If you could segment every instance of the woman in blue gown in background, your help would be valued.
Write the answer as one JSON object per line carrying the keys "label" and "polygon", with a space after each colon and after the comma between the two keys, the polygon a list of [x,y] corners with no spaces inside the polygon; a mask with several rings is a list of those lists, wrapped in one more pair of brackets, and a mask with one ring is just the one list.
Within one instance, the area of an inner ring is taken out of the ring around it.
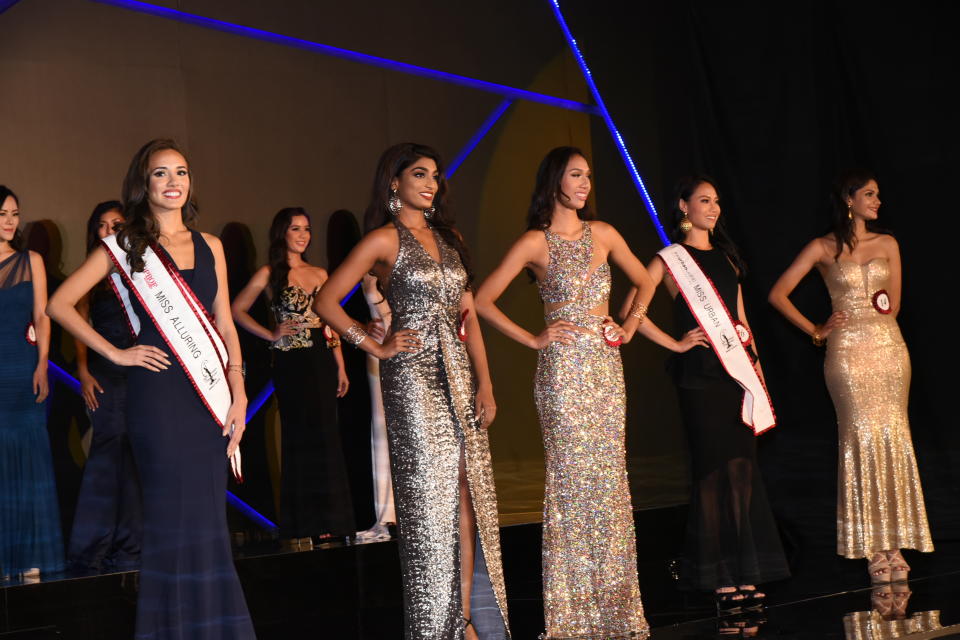
{"label": "woman in blue gown in background", "polygon": [[[88,351],[85,344],[76,340],[77,371],[93,434],[85,466],[67,553],[68,568],[81,573],[131,570],[138,568],[142,528],[141,490],[126,425],[126,400],[127,368],[116,365],[95,352]],[[96,286],[81,302],[78,309],[90,322],[95,330],[120,350],[132,346],[134,339],[122,305],[106,279]],[[100,240],[116,232],[123,224],[122,204],[116,200],[97,204],[87,222],[87,254],[99,247]]]}
{"label": "woman in blue gown in background", "polygon": [[234,566],[227,527],[225,497],[228,457],[235,451],[243,431],[246,406],[239,343],[230,312],[225,260],[219,238],[190,229],[197,217],[192,195],[189,165],[173,140],[154,140],[143,146],[133,158],[122,191],[127,220],[117,239],[134,271],[142,270],[143,249],[150,243],[169,258],[204,308],[211,314],[229,352],[228,377],[232,400],[222,432],[149,316],[133,296],[131,301],[142,326],[135,346],[119,350],[96,332],[74,309],[78,300],[111,272],[112,264],[105,249],[98,249],[63,283],[51,300],[47,311],[76,337],[117,365],[128,366],[127,426],[142,487],[144,518],[136,633],[137,640],[248,640],[255,637],[244,597]]}
{"label": "woman in blue gown in background", "polygon": [[8,188],[0,184],[0,500],[0,576],[11,579],[22,573],[27,580],[36,579],[38,573],[62,570],[63,551],[56,491],[48,436],[46,431],[47,361],[51,326],[43,311],[46,301],[46,277],[41,257],[33,252],[22,250],[18,197]]}

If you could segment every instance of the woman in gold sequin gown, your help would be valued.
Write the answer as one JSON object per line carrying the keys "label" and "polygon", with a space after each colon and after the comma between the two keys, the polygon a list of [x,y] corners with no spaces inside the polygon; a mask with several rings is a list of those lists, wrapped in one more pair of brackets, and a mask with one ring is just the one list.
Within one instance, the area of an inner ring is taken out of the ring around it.
{"label": "woman in gold sequin gown", "polygon": [[[494,640],[508,637],[506,598],[500,556],[498,517],[487,430],[496,412],[483,342],[470,291],[470,274],[463,241],[447,216],[441,160],[435,151],[422,145],[405,143],[389,148],[380,159],[365,222],[368,232],[319,292],[314,309],[347,340],[382,360],[380,373],[389,444],[404,591],[405,639],[410,640]],[[367,335],[337,304],[368,272],[374,274],[393,314],[390,331],[381,345]]]}
{"label": "woman in gold sequin gown", "polygon": [[[862,170],[851,170],[839,177],[832,196],[835,213],[834,233],[811,241],[775,284],[769,295],[770,302],[790,321],[819,343],[826,339],[825,377],[837,414],[839,432],[838,531],[838,554],[850,558],[868,558],[870,577],[875,583],[906,578],[909,568],[899,550],[908,548],[931,553],[933,549],[910,431],[907,409],[911,369],[909,356],[896,320],[901,300],[900,252],[894,236],[870,230],[880,207],[879,188],[873,176]],[[821,273],[830,293],[833,313],[823,325],[814,324],[789,301],[789,294],[814,267]]]}
{"label": "woman in gold sequin gown", "polygon": [[[280,537],[296,549],[307,550],[313,548],[313,538],[343,537],[354,533],[356,529],[346,464],[341,441],[336,399],[347,394],[349,385],[339,341],[332,335],[326,340],[323,326],[311,309],[314,296],[328,277],[326,269],[309,264],[303,257],[312,239],[310,217],[302,207],[283,208],[274,216],[269,233],[269,263],[260,268],[234,299],[231,308],[235,323],[259,338],[269,341],[273,354],[273,377],[281,420]],[[273,329],[265,328],[250,315],[249,310],[263,292],[270,300],[275,322]]]}
{"label": "woman in gold sequin gown", "polygon": [[[585,206],[591,187],[589,166],[580,150],[563,146],[549,152],[540,165],[525,232],[477,292],[477,309],[484,318],[507,336],[539,352],[535,396],[544,442],[546,469],[543,539],[545,638],[594,639],[646,637],[648,633],[638,583],[634,525],[625,461],[625,392],[620,351],[604,340],[604,328],[611,338],[623,337],[623,330],[607,315],[611,277],[609,261],[615,262],[641,291],[641,299],[648,303],[654,289],[645,269],[613,226],[592,220]],[[536,336],[515,323],[494,304],[506,288],[525,268],[537,276],[547,327]],[[624,325],[632,330],[640,318],[633,317]]]}

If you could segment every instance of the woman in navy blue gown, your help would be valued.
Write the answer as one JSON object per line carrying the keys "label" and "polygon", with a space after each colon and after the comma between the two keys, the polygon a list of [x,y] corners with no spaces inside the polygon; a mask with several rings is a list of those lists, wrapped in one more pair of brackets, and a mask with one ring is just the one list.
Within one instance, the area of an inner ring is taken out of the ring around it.
{"label": "woman in navy blue gown", "polygon": [[[77,372],[93,433],[88,457],[85,466],[67,553],[68,568],[79,573],[131,570],[138,567],[142,530],[141,490],[126,426],[126,398],[127,370],[94,352],[88,352],[85,343],[76,340]],[[95,330],[117,348],[123,349],[133,345],[134,339],[122,306],[106,279],[81,300],[78,309],[90,322]],[[96,249],[102,239],[116,232],[123,224],[122,204],[116,200],[97,204],[89,218],[87,225],[87,254]]]}
{"label": "woman in navy blue gown", "polygon": [[48,313],[91,348],[115,363],[128,368],[128,429],[142,485],[144,524],[136,631],[137,640],[246,640],[255,637],[230,550],[225,508],[228,457],[234,453],[243,432],[246,406],[239,343],[230,312],[225,260],[219,239],[191,229],[197,218],[188,163],[173,140],[154,140],[143,146],[133,158],[122,188],[127,220],[117,239],[134,271],[143,270],[143,251],[151,243],[169,258],[205,309],[212,315],[230,354],[227,376],[233,399],[221,432],[145,310],[134,299],[133,305],[142,327],[135,346],[119,350],[96,332],[76,311],[75,304],[110,272],[112,264],[104,248],[96,250],[61,286],[48,304]]}
{"label": "woman in navy blue gown", "polygon": [[13,578],[22,573],[26,580],[36,579],[38,572],[51,572],[63,568],[63,554],[59,517],[49,441],[46,428],[47,362],[50,334],[49,320],[42,314],[46,299],[46,279],[42,259],[36,252],[22,250],[18,197],[8,188],[0,184],[0,500],[0,578]]}

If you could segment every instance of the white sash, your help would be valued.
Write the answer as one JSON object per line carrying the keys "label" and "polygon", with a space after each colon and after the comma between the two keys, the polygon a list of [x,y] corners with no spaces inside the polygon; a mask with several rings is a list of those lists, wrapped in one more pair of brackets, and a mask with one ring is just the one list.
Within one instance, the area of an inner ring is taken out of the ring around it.
{"label": "white sash", "polygon": [[744,390],[741,418],[758,435],[775,426],[776,419],[770,397],[745,348],[752,341],[749,332],[743,324],[734,320],[712,282],[689,252],[681,244],[673,244],[658,252],[678,287],[692,313],[703,330],[726,371]]}
{"label": "white sash", "polygon": [[[119,247],[115,234],[101,240],[117,270],[111,277],[110,284],[120,299],[132,331],[139,335],[140,321],[130,302],[131,290],[146,311],[167,345],[180,364],[201,401],[222,429],[232,402],[232,398],[226,374],[228,355],[225,343],[197,297],[167,256],[149,246],[143,253],[144,270],[132,273],[125,251]],[[242,482],[239,447],[231,460],[234,475]]]}

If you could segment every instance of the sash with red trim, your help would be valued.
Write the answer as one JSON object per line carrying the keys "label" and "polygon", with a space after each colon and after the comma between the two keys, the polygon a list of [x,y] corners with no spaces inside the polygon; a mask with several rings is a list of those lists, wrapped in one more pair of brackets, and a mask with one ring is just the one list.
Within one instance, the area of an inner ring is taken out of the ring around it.
{"label": "sash with red trim", "polygon": [[[166,344],[181,366],[201,401],[222,429],[232,402],[232,398],[226,374],[228,358],[226,345],[201,302],[166,255],[151,246],[143,254],[144,270],[132,273],[125,251],[119,247],[115,234],[101,240],[117,271],[111,275],[110,283],[123,306],[131,331],[138,336],[140,329],[140,321],[130,302],[131,291],[144,308]],[[239,447],[231,460],[231,466],[238,481],[242,481]]]}
{"label": "sash with red trim", "polygon": [[726,371],[744,390],[741,414],[742,421],[758,435],[777,425],[771,400],[765,386],[760,378],[746,349],[752,340],[749,330],[740,322],[734,320],[712,282],[689,252],[681,244],[673,244],[658,252],[677,285],[689,308],[703,330]]}

